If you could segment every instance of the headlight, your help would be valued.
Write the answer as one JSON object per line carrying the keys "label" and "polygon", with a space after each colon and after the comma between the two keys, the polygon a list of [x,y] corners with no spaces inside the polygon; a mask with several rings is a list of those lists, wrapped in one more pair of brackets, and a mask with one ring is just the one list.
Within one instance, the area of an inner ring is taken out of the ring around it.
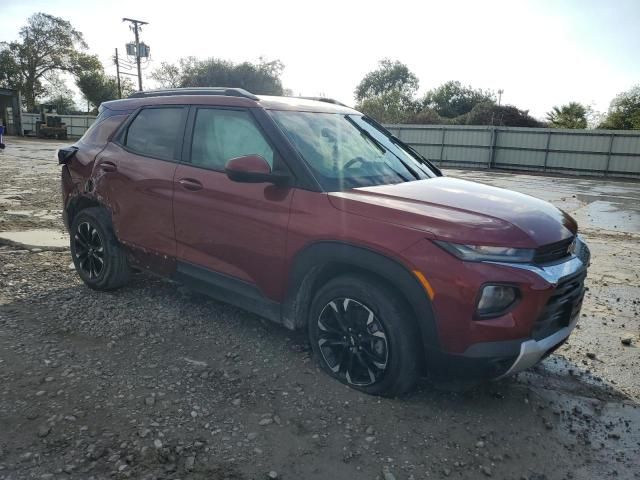
{"label": "headlight", "polygon": [[493,261],[504,262],[523,263],[532,262],[534,257],[534,249],[528,249],[475,245],[459,244],[441,241],[435,241],[436,244],[461,260],[470,261]]}
{"label": "headlight", "polygon": [[516,287],[507,285],[485,285],[482,289],[478,300],[476,312],[480,319],[494,317],[504,314],[518,299],[519,291]]}

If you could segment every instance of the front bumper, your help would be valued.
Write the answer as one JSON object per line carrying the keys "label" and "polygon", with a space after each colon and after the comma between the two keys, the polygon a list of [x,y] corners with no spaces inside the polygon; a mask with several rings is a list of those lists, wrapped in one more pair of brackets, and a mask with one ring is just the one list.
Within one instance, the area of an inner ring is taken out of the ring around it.
{"label": "front bumper", "polygon": [[536,364],[547,355],[564,343],[575,327],[578,321],[579,315],[576,315],[569,325],[560,329],[553,334],[540,340],[531,339],[521,343],[519,355],[509,369],[497,378],[501,378],[528,369]]}
{"label": "front bumper", "polygon": [[524,269],[535,273],[554,286],[559,295],[551,296],[544,315],[537,322],[543,325],[544,336],[533,334],[531,338],[498,342],[489,342],[471,345],[465,352],[463,356],[485,361],[492,364],[499,363],[504,371],[494,370],[494,377],[499,378],[528,369],[563,344],[576,326],[579,319],[584,293],[583,281],[586,276],[586,270],[590,263],[590,251],[582,239],[578,238],[575,251],[568,260],[551,265],[543,266],[520,264],[509,264],[514,268]]}
{"label": "front bumper", "polygon": [[[518,319],[526,319],[519,326],[527,326],[518,330],[519,336],[504,337],[505,333],[514,332],[516,323],[505,322],[498,319],[479,322],[475,321],[469,323],[474,326],[480,323],[487,328],[494,326],[496,335],[486,334],[482,340],[472,342],[459,352],[432,352],[428,361],[437,368],[436,377],[499,378],[528,369],[559,347],[566,341],[578,322],[584,294],[584,280],[590,260],[589,249],[581,239],[576,242],[576,249],[573,254],[562,261],[546,265],[515,264],[494,263],[502,268],[506,267],[513,272],[526,272],[529,278],[537,278],[547,288],[543,303],[540,303],[534,317],[531,310],[522,311]],[[540,296],[539,290],[527,290],[525,296],[532,297]]]}

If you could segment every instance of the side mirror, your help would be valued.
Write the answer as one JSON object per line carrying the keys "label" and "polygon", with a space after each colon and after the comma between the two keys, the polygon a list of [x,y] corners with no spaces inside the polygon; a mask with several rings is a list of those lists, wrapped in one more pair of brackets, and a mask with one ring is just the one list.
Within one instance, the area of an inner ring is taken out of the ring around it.
{"label": "side mirror", "polygon": [[288,182],[289,176],[285,174],[273,173],[269,164],[264,158],[258,155],[247,155],[229,160],[226,165],[225,171],[229,179],[236,182],[247,183],[270,183],[278,185],[283,185]]}

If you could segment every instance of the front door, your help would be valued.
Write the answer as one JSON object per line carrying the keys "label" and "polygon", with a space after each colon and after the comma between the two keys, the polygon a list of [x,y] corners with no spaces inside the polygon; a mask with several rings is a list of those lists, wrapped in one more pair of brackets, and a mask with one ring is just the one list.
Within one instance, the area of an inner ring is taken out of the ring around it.
{"label": "front door", "polygon": [[250,288],[254,287],[270,300],[280,300],[283,282],[285,246],[292,189],[263,183],[239,183],[231,181],[223,171],[227,161],[243,155],[256,154],[264,157],[274,170],[285,169],[276,150],[271,144],[248,109],[204,108],[194,110],[190,123],[191,138],[187,138],[186,163],[180,164],[175,172],[174,195],[174,214],[177,243],[177,259],[190,267],[202,268],[214,275],[238,281]]}

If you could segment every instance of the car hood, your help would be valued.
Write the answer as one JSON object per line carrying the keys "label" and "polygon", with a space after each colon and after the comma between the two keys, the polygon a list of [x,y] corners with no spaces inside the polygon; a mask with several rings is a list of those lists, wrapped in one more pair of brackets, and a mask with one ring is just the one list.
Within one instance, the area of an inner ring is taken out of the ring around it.
{"label": "car hood", "polygon": [[461,243],[533,248],[567,239],[577,232],[577,225],[574,219],[564,212],[545,201],[523,194],[474,182],[446,177],[437,177],[431,179],[394,184],[352,189],[347,191],[330,193],[329,198],[334,207],[346,212],[423,231],[432,238]]}

